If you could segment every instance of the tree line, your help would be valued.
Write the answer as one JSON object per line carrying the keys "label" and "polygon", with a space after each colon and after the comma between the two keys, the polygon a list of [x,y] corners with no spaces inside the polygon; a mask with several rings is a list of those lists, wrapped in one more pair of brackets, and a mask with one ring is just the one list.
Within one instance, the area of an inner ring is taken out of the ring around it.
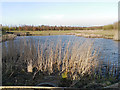
{"label": "tree line", "polygon": [[42,31],[53,30],[51,31],[55,30],[59,31],[57,30],[64,30],[62,31],[67,30],[106,30],[117,29],[118,27],[118,23],[117,22],[115,23],[110,25],[100,26],[86,27],[79,27],[65,26],[45,26],[47,25],[35,26],[26,25],[16,26],[9,26],[11,27],[7,26],[2,26],[2,31]]}

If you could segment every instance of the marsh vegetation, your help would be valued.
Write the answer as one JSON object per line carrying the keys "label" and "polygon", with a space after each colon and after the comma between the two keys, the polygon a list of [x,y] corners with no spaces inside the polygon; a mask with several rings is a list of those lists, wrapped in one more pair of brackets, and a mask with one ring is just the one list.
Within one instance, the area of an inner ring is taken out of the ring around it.
{"label": "marsh vegetation", "polygon": [[[77,40],[71,41],[71,40],[66,42],[59,39],[55,42],[52,40],[47,39],[42,41],[40,40],[28,39],[22,38],[17,41],[16,42],[11,40],[12,41],[3,42],[2,45],[3,50],[2,54],[3,76],[3,85],[36,85],[42,82],[48,82],[57,83],[59,87],[60,86],[76,87],[80,87],[85,88],[98,85],[99,87],[103,87],[109,85],[118,81],[118,77],[117,66],[113,64],[112,67],[110,61],[105,64],[103,64],[104,61],[99,57],[101,57],[101,53],[99,52],[99,48],[92,47],[94,46],[94,41],[88,40],[79,41],[79,43]],[[92,85],[89,84],[93,83],[92,84]],[[107,82],[102,82],[105,81]]]}

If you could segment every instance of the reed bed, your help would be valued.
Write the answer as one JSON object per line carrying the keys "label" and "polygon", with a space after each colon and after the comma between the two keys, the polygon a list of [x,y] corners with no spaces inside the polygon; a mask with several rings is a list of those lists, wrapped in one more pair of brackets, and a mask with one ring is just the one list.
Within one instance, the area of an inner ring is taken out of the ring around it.
{"label": "reed bed", "polygon": [[[42,73],[47,76],[53,75],[56,76],[62,76],[64,73],[65,78],[67,78],[73,81],[75,81],[71,83],[71,86],[74,86],[78,81],[82,80],[82,78],[88,77],[96,79],[97,78],[103,77],[102,73],[107,73],[106,76],[109,73],[112,73],[109,75],[115,75],[117,70],[114,67],[111,72],[109,68],[109,63],[103,71],[102,70],[103,68],[100,60],[99,59],[99,49],[97,49],[93,48],[93,46],[94,42],[91,43],[91,41],[87,41],[72,43],[72,41],[70,41],[66,43],[62,43],[62,42],[60,39],[56,44],[55,42],[46,40],[44,43],[40,43],[40,41],[36,41],[32,39],[28,40],[26,39],[22,39],[17,42],[13,41],[5,42],[2,43],[2,49],[3,49],[2,53],[3,79],[3,83],[4,83],[8,82],[9,78],[13,77],[17,77],[15,73],[20,74],[24,72],[26,75],[30,75],[27,73],[31,73],[33,75],[29,78],[33,78],[28,82],[33,82],[35,78],[39,76],[38,73]],[[108,73],[107,72],[104,72],[104,70],[108,71]],[[18,80],[16,83],[17,83],[20,81]],[[26,83],[23,85],[27,85]]]}

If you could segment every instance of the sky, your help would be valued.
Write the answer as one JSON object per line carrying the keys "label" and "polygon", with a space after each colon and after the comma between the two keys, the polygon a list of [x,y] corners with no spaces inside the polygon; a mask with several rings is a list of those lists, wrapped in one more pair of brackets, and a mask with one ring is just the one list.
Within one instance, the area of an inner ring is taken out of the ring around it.
{"label": "sky", "polygon": [[76,1],[68,2],[70,1],[62,2],[54,2],[56,1],[50,2],[41,2],[43,1],[37,2],[33,1],[19,2],[21,1],[16,2],[13,0],[10,2],[6,0],[7,1],[5,1],[1,3],[2,13],[2,22],[0,22],[4,25],[24,25],[22,24],[31,25],[53,25],[74,26],[95,26],[100,25],[98,26],[104,25],[111,24],[117,21],[118,19],[118,2],[114,0],[110,0],[110,2],[106,1],[105,3],[105,0],[101,2],[89,2],[91,1],[81,2]]}

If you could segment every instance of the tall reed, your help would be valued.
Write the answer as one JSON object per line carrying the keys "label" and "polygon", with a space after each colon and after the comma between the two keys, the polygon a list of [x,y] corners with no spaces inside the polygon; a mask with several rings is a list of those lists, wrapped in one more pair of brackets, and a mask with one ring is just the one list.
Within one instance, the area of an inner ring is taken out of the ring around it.
{"label": "tall reed", "polygon": [[[40,72],[44,73],[46,75],[57,75],[61,76],[63,73],[67,73],[67,77],[75,81],[75,80],[79,80],[86,75],[93,75],[93,73],[97,75],[99,75],[95,72],[99,72],[100,74],[102,68],[99,68],[101,64],[100,65],[99,56],[99,50],[94,48],[93,49],[94,42],[88,41],[72,43],[72,41],[70,41],[66,43],[62,43],[61,39],[60,41],[59,39],[57,43],[55,43],[52,41],[47,41],[47,40],[44,42],[36,41],[32,39],[30,40],[24,39],[22,39],[16,42],[15,41],[3,42],[2,45],[3,50],[2,54],[3,72],[3,76],[9,76],[10,77],[13,73],[18,72],[22,70],[26,72],[26,73],[30,72],[34,72],[33,76],[33,80],[35,78],[37,73]],[[105,69],[109,72],[109,68]],[[36,68],[36,70],[35,71],[32,69]],[[114,68],[113,71],[115,72]]]}
{"label": "tall reed", "polygon": [[[80,46],[79,43],[76,43],[71,46],[69,45],[72,43],[68,42],[66,45],[62,45],[60,42],[55,45],[51,42],[51,44],[49,41],[49,46],[47,42],[44,43],[36,42],[33,40],[21,40],[17,43],[14,43],[14,41],[9,41],[6,46],[4,42],[3,45],[3,64],[4,68],[3,68],[6,72],[10,70],[11,69],[12,71],[12,67],[17,66],[26,68],[28,67],[30,63],[32,66],[32,68],[37,68],[37,70],[45,73],[52,74],[60,74],[65,72],[69,73],[69,75],[72,79],[76,79],[79,77],[77,76],[82,76],[86,74],[87,73],[92,73],[92,69],[97,67],[96,66],[98,65],[97,56],[98,55],[96,50],[93,51],[92,44],[90,45],[88,42],[82,43]],[[36,45],[34,44],[37,43]],[[4,69],[5,68],[7,69]]]}

